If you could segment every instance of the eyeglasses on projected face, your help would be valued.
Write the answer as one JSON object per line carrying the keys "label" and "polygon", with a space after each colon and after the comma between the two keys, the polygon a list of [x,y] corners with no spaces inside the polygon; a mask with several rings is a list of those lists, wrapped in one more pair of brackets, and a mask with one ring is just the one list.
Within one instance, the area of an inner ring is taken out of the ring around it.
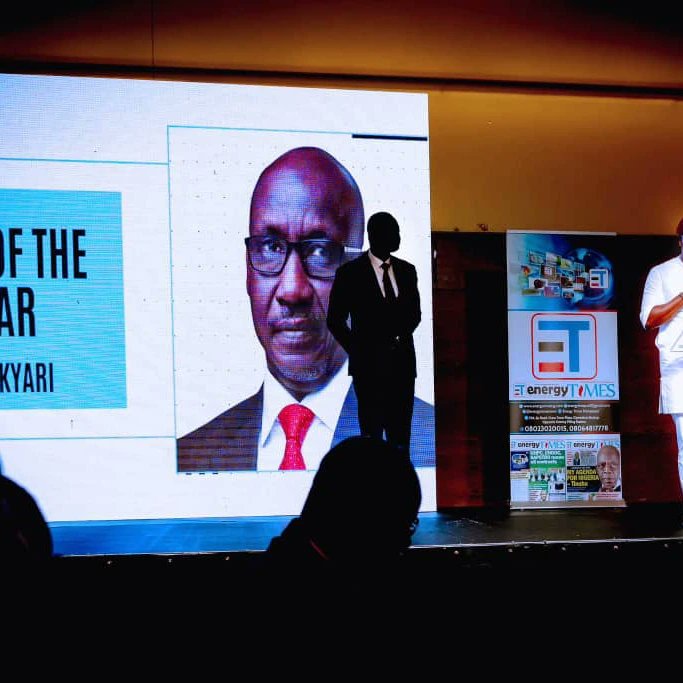
{"label": "eyeglasses on projected face", "polygon": [[360,248],[348,247],[334,240],[322,239],[309,239],[296,242],[291,242],[283,238],[265,235],[245,238],[245,242],[250,265],[254,270],[263,275],[271,276],[280,275],[293,249],[297,252],[307,276],[318,279],[333,279],[337,268],[346,260],[362,252]]}

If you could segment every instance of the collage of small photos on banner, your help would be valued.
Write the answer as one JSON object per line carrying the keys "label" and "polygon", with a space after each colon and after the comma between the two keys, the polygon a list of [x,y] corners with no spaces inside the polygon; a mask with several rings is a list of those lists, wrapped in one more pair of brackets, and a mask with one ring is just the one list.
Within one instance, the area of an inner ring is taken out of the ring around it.
{"label": "collage of small photos on banner", "polygon": [[511,508],[623,506],[619,420],[619,389],[616,296],[614,273],[614,235],[603,233],[509,231],[507,237]]}

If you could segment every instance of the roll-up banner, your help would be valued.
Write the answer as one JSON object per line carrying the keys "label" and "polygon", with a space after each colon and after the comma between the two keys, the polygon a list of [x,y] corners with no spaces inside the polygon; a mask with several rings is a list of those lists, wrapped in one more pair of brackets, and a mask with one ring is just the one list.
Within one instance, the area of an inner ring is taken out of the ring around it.
{"label": "roll-up banner", "polygon": [[613,268],[615,249],[614,235],[606,233],[508,231],[507,240],[511,508],[623,506],[619,420],[619,397],[616,288]]}

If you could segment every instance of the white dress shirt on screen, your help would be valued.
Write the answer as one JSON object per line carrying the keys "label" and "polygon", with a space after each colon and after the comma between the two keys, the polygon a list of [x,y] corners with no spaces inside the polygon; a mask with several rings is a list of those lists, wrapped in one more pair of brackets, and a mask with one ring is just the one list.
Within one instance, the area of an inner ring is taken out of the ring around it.
{"label": "white dress shirt on screen", "polygon": [[[307,470],[317,470],[323,457],[330,448],[339,417],[352,380],[348,373],[348,364],[346,361],[329,383],[318,391],[307,395],[300,403],[311,410],[315,416],[302,443],[302,453]],[[286,439],[278,418],[280,411],[286,406],[297,402],[268,371],[264,380],[262,421],[259,441],[257,467],[258,471],[269,471],[278,470],[284,454]]]}

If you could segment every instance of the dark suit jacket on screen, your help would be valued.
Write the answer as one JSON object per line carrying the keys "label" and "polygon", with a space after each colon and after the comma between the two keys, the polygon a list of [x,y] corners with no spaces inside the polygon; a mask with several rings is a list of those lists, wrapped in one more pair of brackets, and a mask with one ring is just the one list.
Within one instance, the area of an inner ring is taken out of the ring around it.
{"label": "dark suit jacket on screen", "polygon": [[[254,471],[257,467],[258,442],[261,425],[263,405],[263,387],[257,393],[219,415],[206,424],[177,440],[177,457],[178,471],[184,472],[217,471]],[[416,397],[414,404],[410,450],[412,463],[417,467],[430,467],[435,465],[434,418],[434,407]],[[332,447],[349,436],[358,436],[357,401],[352,385],[345,399],[333,437]]]}

